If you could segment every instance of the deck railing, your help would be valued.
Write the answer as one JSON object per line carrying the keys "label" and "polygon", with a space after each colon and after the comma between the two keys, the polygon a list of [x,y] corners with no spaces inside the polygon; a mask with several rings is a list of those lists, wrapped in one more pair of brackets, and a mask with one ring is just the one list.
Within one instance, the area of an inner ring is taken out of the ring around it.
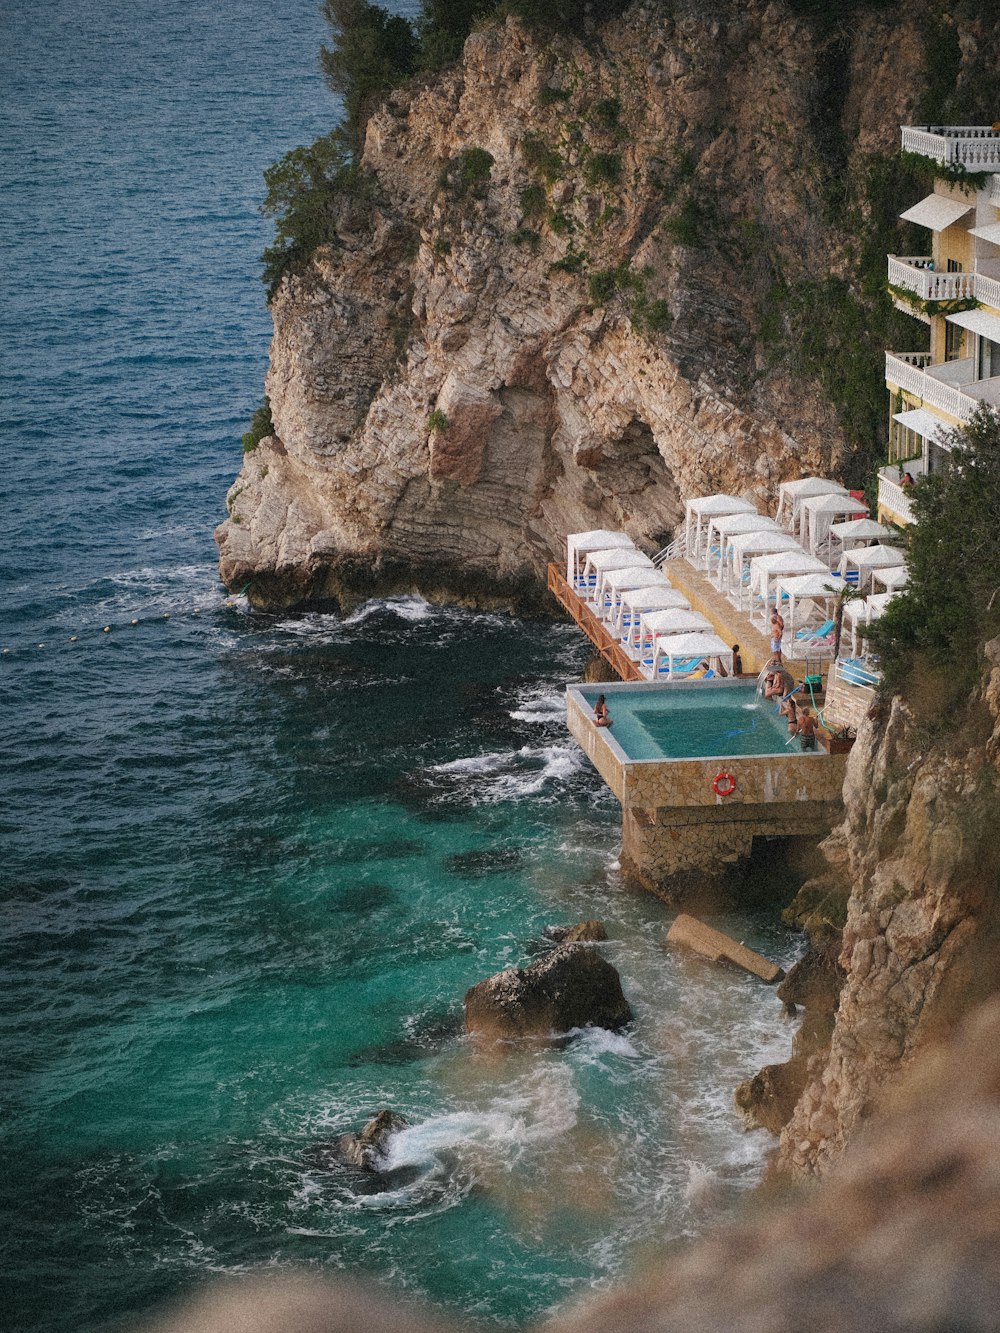
{"label": "deck railing", "polygon": [[652,557],[654,565],[658,568],[664,563],[668,561],[680,559],[686,557],[686,532],[682,531],[670,544],[658,552]]}
{"label": "deck railing", "polygon": [[626,681],[644,679],[637,665],[626,654],[619,641],[602,623],[594,613],[570,586],[560,565],[551,562],[547,569],[547,587],[592,642],[599,652],[621,678]]}
{"label": "deck railing", "polygon": [[901,126],[902,149],[926,156],[942,164],[961,165],[974,172],[1000,169],[1000,134],[989,126],[929,126],[919,127]]}
{"label": "deck railing", "polygon": [[952,273],[933,270],[933,260],[929,257],[917,257],[888,255],[888,281],[890,285],[912,291],[922,300],[953,300],[973,297],[975,293],[976,275],[972,273]]}
{"label": "deck railing", "polygon": [[929,375],[914,362],[914,357],[926,357],[925,366],[929,360],[929,353],[899,353],[885,352],[885,374],[886,382],[918,397],[924,402],[964,422],[969,420],[978,406],[978,400],[961,392],[959,388]]}
{"label": "deck railing", "polygon": [[1000,310],[1000,281],[977,273],[975,285],[975,297],[979,302]]}

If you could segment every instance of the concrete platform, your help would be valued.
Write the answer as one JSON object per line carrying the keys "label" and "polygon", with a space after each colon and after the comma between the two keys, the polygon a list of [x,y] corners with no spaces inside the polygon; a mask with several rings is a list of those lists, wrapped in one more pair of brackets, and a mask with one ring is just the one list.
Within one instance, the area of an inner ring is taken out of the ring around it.
{"label": "concrete platform", "polygon": [[784,978],[784,970],[766,958],[712,927],[689,915],[680,913],[667,932],[666,939],[668,943],[679,944],[712,961],[727,961],[756,976],[767,984],[775,984]]}

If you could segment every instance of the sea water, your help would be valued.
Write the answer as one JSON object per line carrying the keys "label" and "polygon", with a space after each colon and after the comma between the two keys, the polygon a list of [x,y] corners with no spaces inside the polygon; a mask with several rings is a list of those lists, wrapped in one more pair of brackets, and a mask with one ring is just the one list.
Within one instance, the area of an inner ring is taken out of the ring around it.
{"label": "sea water", "polygon": [[[269,235],[256,211],[264,165],[329,128],[336,112],[315,65],[324,30],[313,0],[103,0],[3,8],[2,226],[4,533],[2,557],[2,952],[0,956],[0,1171],[5,1329],[89,1332],[221,1274],[296,1267],[363,1275],[492,1325],[517,1325],[593,1287],[621,1280],[654,1247],[681,1245],[727,1216],[759,1176],[768,1136],[744,1133],[731,1108],[735,1083],[787,1051],[791,1035],[772,990],[661,947],[670,912],[654,898],[629,895],[616,870],[621,814],[564,730],[561,689],[585,658],[578,631],[388,598],[349,616],[257,616],[218,586],[211,531],[239,462],[238,437],[261,393],[269,325],[255,262]],[[500,968],[537,957],[546,924],[600,916],[637,1021],[623,1034],[585,1031],[561,1046],[478,1055],[460,1033],[463,990]],[[382,1189],[337,1166],[329,1145],[384,1105],[406,1117]],[[797,943],[775,923],[746,913],[719,922],[786,964]]]}

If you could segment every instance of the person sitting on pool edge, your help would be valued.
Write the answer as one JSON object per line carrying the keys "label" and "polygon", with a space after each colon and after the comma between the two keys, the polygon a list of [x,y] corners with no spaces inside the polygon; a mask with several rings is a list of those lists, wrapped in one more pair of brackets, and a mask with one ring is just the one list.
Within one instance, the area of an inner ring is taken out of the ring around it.
{"label": "person sitting on pool edge", "polygon": [[812,713],[809,705],[803,704],[798,711],[797,729],[800,739],[800,746],[803,751],[816,750],[816,731],[818,723],[816,718]]}
{"label": "person sitting on pool edge", "polygon": [[612,725],[612,720],[607,708],[603,692],[598,697],[594,706],[594,719],[595,725],[605,727]]}
{"label": "person sitting on pool edge", "polygon": [[785,684],[785,674],[780,663],[772,661],[769,666],[768,672],[764,679],[764,697],[768,699],[781,698],[786,693]]}

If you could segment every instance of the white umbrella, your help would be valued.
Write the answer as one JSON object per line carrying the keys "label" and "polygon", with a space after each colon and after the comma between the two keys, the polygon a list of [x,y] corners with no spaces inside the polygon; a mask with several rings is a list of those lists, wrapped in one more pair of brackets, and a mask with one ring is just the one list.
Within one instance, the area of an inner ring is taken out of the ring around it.
{"label": "white umbrella", "polygon": [[703,631],[712,632],[711,622],[701,614],[688,609],[674,608],[643,613],[640,617],[641,649],[645,649],[649,641],[655,642],[659,637]]}
{"label": "white umbrella", "polygon": [[[791,577],[779,576],[775,581],[775,597],[788,599],[787,611],[783,614],[786,622],[784,652],[786,656],[795,657],[808,654],[816,649],[815,638],[825,638],[833,630],[837,600],[848,586],[840,576],[824,572]],[[817,613],[823,617],[823,621],[815,618]]]}
{"label": "white umbrella", "polygon": [[[593,564],[596,575],[596,580],[592,597],[588,586],[587,595],[595,604],[599,608],[603,607],[607,589],[607,579],[613,572],[623,569],[645,568],[648,573],[655,569],[652,559],[634,548],[630,550],[621,549],[603,552]],[[588,557],[586,569],[590,570],[593,557]]]}
{"label": "white umbrella", "polygon": [[909,580],[909,572],[905,564],[886,568],[871,570],[871,577],[873,586],[877,583],[881,584],[886,591],[898,591],[904,588]]}
{"label": "white umbrella", "polygon": [[798,551],[802,549],[797,541],[789,534],[776,530],[770,531],[738,534],[731,539],[728,549],[728,558],[720,571],[720,588],[732,581],[739,587],[743,576],[743,564],[753,556],[791,550]]}
{"label": "white umbrella", "polygon": [[[775,596],[773,581],[783,576],[801,575],[826,572],[826,567],[823,562],[801,549],[789,549],[756,556],[749,561],[750,576],[749,593],[761,600],[759,610],[766,621],[771,599]],[[740,591],[742,604],[742,584]]]}
{"label": "white umbrella", "polygon": [[728,555],[730,540],[739,535],[752,532],[779,532],[778,527],[774,520],[767,516],[754,513],[730,516],[710,520],[706,547],[705,568],[708,568],[712,560],[713,539],[717,545],[716,566],[714,578],[721,582],[723,564]]}
{"label": "white umbrella", "polygon": [[[604,619],[614,622],[620,609],[622,593],[631,589],[641,588],[649,585],[654,572],[646,565],[634,564],[618,569],[613,569],[604,574],[602,582],[604,594],[599,603]],[[668,586],[665,576],[661,576],[664,586]]]}

